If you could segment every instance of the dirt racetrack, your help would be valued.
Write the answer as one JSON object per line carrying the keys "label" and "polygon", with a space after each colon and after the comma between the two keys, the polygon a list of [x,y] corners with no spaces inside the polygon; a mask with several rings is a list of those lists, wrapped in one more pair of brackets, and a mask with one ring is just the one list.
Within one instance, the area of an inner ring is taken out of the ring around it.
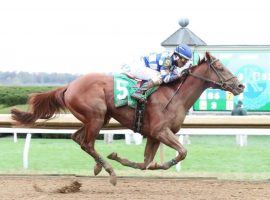
{"label": "dirt racetrack", "polygon": [[[182,199],[203,199],[207,200],[214,199],[235,199],[256,200],[261,199],[270,200],[270,181],[230,181],[211,179],[195,179],[197,178],[187,179],[183,178],[177,179],[168,179],[164,178],[160,179],[156,178],[144,178],[140,177],[134,178],[118,178],[118,182],[116,186],[112,186],[108,181],[108,178],[103,178],[64,176],[4,176],[0,176],[0,200],[25,200],[31,199],[46,200],[51,199],[55,200],[88,199],[98,200],[107,199],[120,200],[145,199],[152,199],[157,200],[162,199],[166,200],[171,199],[175,200]],[[77,181],[82,184],[80,191],[76,192],[59,193],[59,189],[75,181]]]}

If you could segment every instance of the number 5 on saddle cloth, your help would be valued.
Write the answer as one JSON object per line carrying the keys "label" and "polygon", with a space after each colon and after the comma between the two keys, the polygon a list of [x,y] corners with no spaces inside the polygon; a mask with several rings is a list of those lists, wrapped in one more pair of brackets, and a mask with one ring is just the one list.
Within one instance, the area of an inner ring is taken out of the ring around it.
{"label": "number 5 on saddle cloth", "polygon": [[[114,77],[114,106],[119,107],[127,105],[131,107],[131,108],[135,108],[134,130],[136,132],[140,132],[143,125],[143,119],[144,115],[145,105],[146,104],[138,102],[130,96],[136,92],[137,88],[141,86],[142,83],[143,85],[143,81],[129,78],[127,75],[123,74],[115,74]],[[145,93],[145,99],[158,89],[158,86],[155,86]]]}

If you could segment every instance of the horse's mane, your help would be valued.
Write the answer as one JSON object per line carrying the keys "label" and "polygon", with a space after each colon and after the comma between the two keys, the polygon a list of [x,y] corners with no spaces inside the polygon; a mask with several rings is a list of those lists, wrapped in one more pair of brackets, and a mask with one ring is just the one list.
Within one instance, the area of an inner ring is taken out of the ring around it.
{"label": "horse's mane", "polygon": [[196,65],[192,65],[189,69],[192,71],[195,69],[200,65],[205,64],[203,63],[207,62],[206,56],[205,58],[204,56],[201,60],[200,56],[199,59]]}
{"label": "horse's mane", "polygon": [[200,60],[200,56],[197,64],[198,65],[194,65],[194,66],[198,66],[206,62],[206,58],[204,57],[201,59]]}

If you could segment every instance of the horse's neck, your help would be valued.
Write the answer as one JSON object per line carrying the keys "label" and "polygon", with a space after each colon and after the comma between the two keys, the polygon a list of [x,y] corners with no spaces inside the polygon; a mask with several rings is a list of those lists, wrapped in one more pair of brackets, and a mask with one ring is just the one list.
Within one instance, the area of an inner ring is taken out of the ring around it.
{"label": "horse's neck", "polygon": [[176,99],[177,99],[181,100],[178,102],[183,105],[186,111],[188,111],[189,110],[204,91],[207,87],[205,81],[203,81],[197,78],[190,76],[188,76],[184,82],[180,89],[180,91],[177,95]]}
{"label": "horse's neck", "polygon": [[206,87],[203,81],[200,80],[193,77],[190,77],[190,78],[186,80],[187,90],[182,92],[185,94],[181,96],[183,97],[181,98],[183,102],[183,103],[187,109],[190,109],[192,105],[193,106],[196,101],[204,91],[206,88]]}

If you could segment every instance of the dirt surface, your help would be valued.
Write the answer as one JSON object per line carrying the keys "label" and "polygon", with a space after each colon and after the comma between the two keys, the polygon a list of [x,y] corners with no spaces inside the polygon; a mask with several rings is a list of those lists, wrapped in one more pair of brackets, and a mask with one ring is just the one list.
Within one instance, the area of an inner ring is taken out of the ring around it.
{"label": "dirt surface", "polygon": [[[261,199],[270,200],[270,181],[228,181],[212,179],[195,179],[197,178],[187,179],[183,178],[179,179],[168,179],[164,178],[160,179],[156,178],[142,178],[138,177],[134,178],[118,178],[117,186],[112,186],[109,182],[107,177],[103,178],[63,176],[0,176],[0,200],[13,200],[18,199],[22,200],[35,199],[41,200],[54,199],[52,200],[91,199],[97,200],[106,199],[111,199],[115,200],[119,199],[123,200],[140,199],[153,199],[157,200],[162,199],[171,199],[175,200],[182,199],[198,199],[202,200],[219,199],[233,199],[256,200]],[[73,190],[68,187],[73,187],[77,185],[77,189]]]}

